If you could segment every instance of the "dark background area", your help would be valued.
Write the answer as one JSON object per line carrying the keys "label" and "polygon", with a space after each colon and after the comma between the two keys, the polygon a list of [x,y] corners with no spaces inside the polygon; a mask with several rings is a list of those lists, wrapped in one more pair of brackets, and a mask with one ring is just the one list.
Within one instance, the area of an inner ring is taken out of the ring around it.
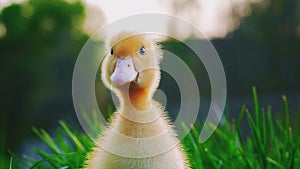
{"label": "dark background area", "polygon": [[[0,34],[1,68],[0,75],[1,79],[0,88],[1,97],[0,122],[1,137],[0,168],[2,163],[7,162],[8,149],[20,153],[24,146],[29,146],[28,139],[35,137],[32,131],[33,126],[50,130],[54,130],[59,119],[63,119],[80,130],[72,102],[72,78],[73,68],[77,57],[83,45],[89,37],[82,29],[85,13],[85,7],[82,2],[76,1],[71,3],[59,0],[30,0],[23,3],[10,5],[2,9],[0,15]],[[295,113],[300,107],[300,2],[296,0],[275,0],[263,6],[257,4],[253,5],[251,15],[242,20],[239,28],[222,39],[215,39],[211,40],[218,52],[226,73],[228,96],[227,110],[233,119],[242,105],[252,103],[251,87],[255,85],[258,89],[262,106],[272,105],[274,111],[279,111],[283,109],[281,98],[282,94],[286,94],[291,104],[291,111]],[[184,53],[189,51],[182,50],[180,43],[172,41],[162,43],[164,47],[171,51]],[[203,67],[193,64],[193,60],[187,60],[194,70],[200,72]],[[207,85],[198,78],[198,83]],[[162,86],[167,93],[168,87]]]}

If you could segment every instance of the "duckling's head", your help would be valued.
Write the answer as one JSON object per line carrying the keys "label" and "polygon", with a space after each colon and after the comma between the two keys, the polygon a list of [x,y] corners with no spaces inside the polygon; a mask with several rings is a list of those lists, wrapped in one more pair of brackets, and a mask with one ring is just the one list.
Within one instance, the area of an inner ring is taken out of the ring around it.
{"label": "duckling's head", "polygon": [[102,64],[102,79],[107,87],[111,89],[117,93],[119,92],[124,93],[128,92],[131,100],[141,101],[141,99],[150,98],[153,94],[159,83],[160,78],[160,74],[159,63],[162,57],[162,53],[160,47],[153,37],[147,34],[140,34],[129,32],[121,32],[110,40],[108,47],[110,51],[105,57]]}

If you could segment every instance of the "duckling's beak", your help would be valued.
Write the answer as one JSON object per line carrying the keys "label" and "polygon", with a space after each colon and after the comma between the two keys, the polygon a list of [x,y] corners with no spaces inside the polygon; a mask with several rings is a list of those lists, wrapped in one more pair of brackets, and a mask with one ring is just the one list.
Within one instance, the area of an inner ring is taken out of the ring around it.
{"label": "duckling's beak", "polygon": [[138,73],[135,68],[132,58],[133,57],[126,57],[128,58],[123,58],[125,59],[118,58],[116,63],[114,72],[113,73],[110,78],[111,81],[119,86],[121,86],[125,84],[126,83],[136,80]]}

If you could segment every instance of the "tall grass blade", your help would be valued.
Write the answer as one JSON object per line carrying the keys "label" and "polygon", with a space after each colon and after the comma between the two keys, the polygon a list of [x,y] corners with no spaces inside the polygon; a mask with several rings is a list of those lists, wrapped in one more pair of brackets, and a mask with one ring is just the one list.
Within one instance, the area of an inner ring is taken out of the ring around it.
{"label": "tall grass blade", "polygon": [[77,148],[81,153],[86,151],[86,150],[85,148],[75,135],[76,134],[73,134],[67,125],[62,121],[59,122],[63,129],[66,133],[72,140]]}
{"label": "tall grass blade", "polygon": [[[31,167],[29,168],[32,169],[33,169],[38,167],[44,163],[49,161],[50,160],[56,159],[60,157],[64,157],[69,156],[76,154],[77,153],[65,153],[67,154],[63,154],[48,156],[41,160],[37,162]],[[58,166],[57,168],[59,168]]]}

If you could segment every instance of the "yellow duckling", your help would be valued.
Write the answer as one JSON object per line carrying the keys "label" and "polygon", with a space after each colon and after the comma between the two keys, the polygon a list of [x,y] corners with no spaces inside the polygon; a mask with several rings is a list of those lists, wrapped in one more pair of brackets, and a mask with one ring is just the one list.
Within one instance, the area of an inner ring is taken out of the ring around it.
{"label": "yellow duckling", "polygon": [[96,146],[93,151],[87,156],[86,169],[190,169],[187,158],[177,137],[167,117],[160,104],[151,99],[160,81],[160,74],[159,63],[162,58],[162,52],[159,45],[149,35],[135,34],[126,32],[122,32],[111,39],[109,46],[110,46],[111,52],[105,56],[102,66],[102,79],[105,85],[117,95],[120,101],[120,106],[111,121],[110,127],[105,130],[102,135],[97,141]]}

